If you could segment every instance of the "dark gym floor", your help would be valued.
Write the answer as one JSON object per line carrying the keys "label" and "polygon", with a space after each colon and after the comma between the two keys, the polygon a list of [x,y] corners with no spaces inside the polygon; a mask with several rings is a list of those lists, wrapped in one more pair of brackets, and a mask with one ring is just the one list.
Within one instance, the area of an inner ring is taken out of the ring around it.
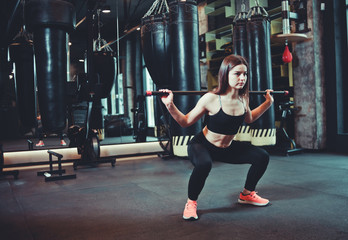
{"label": "dark gym floor", "polygon": [[104,240],[111,239],[123,240],[128,239],[217,239],[263,239],[272,240],[303,239],[307,240],[330,239],[348,239],[348,156],[314,152],[288,156],[272,156],[267,172],[260,182],[257,189],[260,195],[271,199],[271,205],[266,207],[241,206],[237,203],[238,193],[242,188],[248,168],[248,165],[230,165],[223,163],[215,163],[198,202],[198,212],[200,219],[192,223],[182,220],[182,212],[187,196],[187,183],[192,167],[188,160],[177,158],[164,160],[154,155],[137,157],[127,161],[118,161],[113,169],[110,164],[100,164],[97,168],[80,167],[74,172],[72,166],[65,166],[67,174],[76,173],[76,179],[45,182],[44,177],[35,175],[40,169],[20,170],[19,179],[15,181],[10,175],[0,180],[0,239],[28,240],[33,239],[41,240],[100,239]]}

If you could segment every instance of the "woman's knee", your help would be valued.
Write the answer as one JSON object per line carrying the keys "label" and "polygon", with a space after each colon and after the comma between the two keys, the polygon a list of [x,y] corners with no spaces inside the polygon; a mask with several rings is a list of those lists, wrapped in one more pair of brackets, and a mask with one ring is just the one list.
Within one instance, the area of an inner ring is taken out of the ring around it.
{"label": "woman's knee", "polygon": [[209,174],[212,168],[212,162],[210,161],[198,161],[198,162],[195,166],[195,171],[198,171],[202,173]]}
{"label": "woman's knee", "polygon": [[188,146],[188,154],[189,158],[194,166],[196,171],[205,172],[205,173],[209,173],[212,167],[212,160],[210,156],[208,151],[202,145],[198,144],[193,144]]}
{"label": "woman's knee", "polygon": [[259,160],[258,159],[260,165],[261,164],[267,166],[269,162],[270,157],[269,153],[265,150],[261,148],[260,147]]}

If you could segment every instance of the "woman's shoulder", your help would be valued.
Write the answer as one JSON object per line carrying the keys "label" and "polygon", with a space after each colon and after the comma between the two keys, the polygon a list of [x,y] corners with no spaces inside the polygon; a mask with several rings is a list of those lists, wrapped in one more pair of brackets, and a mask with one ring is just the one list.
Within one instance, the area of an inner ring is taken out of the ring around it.
{"label": "woman's shoulder", "polygon": [[211,91],[208,92],[201,97],[204,98],[208,100],[211,100],[219,98],[218,97],[218,95]]}
{"label": "woman's shoulder", "polygon": [[208,106],[212,104],[213,103],[215,103],[218,99],[218,95],[214,94],[216,93],[211,92],[207,92],[207,93],[203,95],[200,99],[200,101],[204,106]]}

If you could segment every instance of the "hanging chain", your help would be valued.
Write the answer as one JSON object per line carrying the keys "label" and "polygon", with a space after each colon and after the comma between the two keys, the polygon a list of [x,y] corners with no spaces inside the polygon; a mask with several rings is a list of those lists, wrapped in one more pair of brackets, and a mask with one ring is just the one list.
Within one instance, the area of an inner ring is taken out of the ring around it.
{"label": "hanging chain", "polygon": [[101,9],[97,9],[97,18],[98,34],[98,38],[93,43],[93,50],[96,51],[103,51],[101,50],[108,51],[113,51],[111,47],[109,46],[103,47],[103,48],[101,47],[107,44],[107,42],[103,39],[101,37],[101,28],[103,25],[101,21],[100,20]]}
{"label": "hanging chain", "polygon": [[[150,8],[142,18],[147,17],[151,15],[155,12],[158,14],[161,14],[159,13],[166,11],[164,12],[169,12],[169,8],[166,0],[156,0]],[[164,5],[165,7],[165,8],[163,7]]]}
{"label": "hanging chain", "polygon": [[98,44],[98,50],[99,50],[101,46],[100,47],[101,42],[100,44],[101,36],[100,32],[101,24],[100,17],[101,9],[97,9],[97,18],[98,32],[98,36],[97,40]]}
{"label": "hanging chain", "polygon": [[241,9],[242,12],[245,12],[246,10],[245,0],[242,0]]}
{"label": "hanging chain", "polygon": [[159,1],[160,0],[156,0],[150,8],[143,17],[145,17],[150,16],[156,7]]}
{"label": "hanging chain", "polygon": [[29,42],[33,42],[33,34],[26,31],[25,18],[25,11],[24,13],[25,5],[25,0],[21,0],[22,8],[22,14],[23,24],[21,28],[19,33],[17,33],[17,35],[11,40],[16,40],[18,38],[23,38],[27,41]]}
{"label": "hanging chain", "polygon": [[256,14],[257,15],[261,15],[265,17],[268,17],[269,15],[267,11],[261,6],[259,4],[259,0],[255,0],[255,2],[257,6],[250,8],[250,9],[246,17],[249,19],[251,16],[252,15]]}

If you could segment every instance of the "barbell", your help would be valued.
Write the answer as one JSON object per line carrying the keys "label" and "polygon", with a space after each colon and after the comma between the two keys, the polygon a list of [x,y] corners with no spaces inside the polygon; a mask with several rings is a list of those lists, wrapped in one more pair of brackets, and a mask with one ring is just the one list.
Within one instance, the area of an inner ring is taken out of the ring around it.
{"label": "barbell", "polygon": [[[175,95],[203,95],[207,93],[207,91],[173,91],[171,92]],[[164,96],[169,94],[167,92],[157,91],[146,91],[145,96]],[[277,95],[283,95],[285,96],[289,94],[289,92],[287,91],[271,91],[270,94]],[[258,95],[265,94],[268,92],[264,91],[249,91],[249,94]]]}

